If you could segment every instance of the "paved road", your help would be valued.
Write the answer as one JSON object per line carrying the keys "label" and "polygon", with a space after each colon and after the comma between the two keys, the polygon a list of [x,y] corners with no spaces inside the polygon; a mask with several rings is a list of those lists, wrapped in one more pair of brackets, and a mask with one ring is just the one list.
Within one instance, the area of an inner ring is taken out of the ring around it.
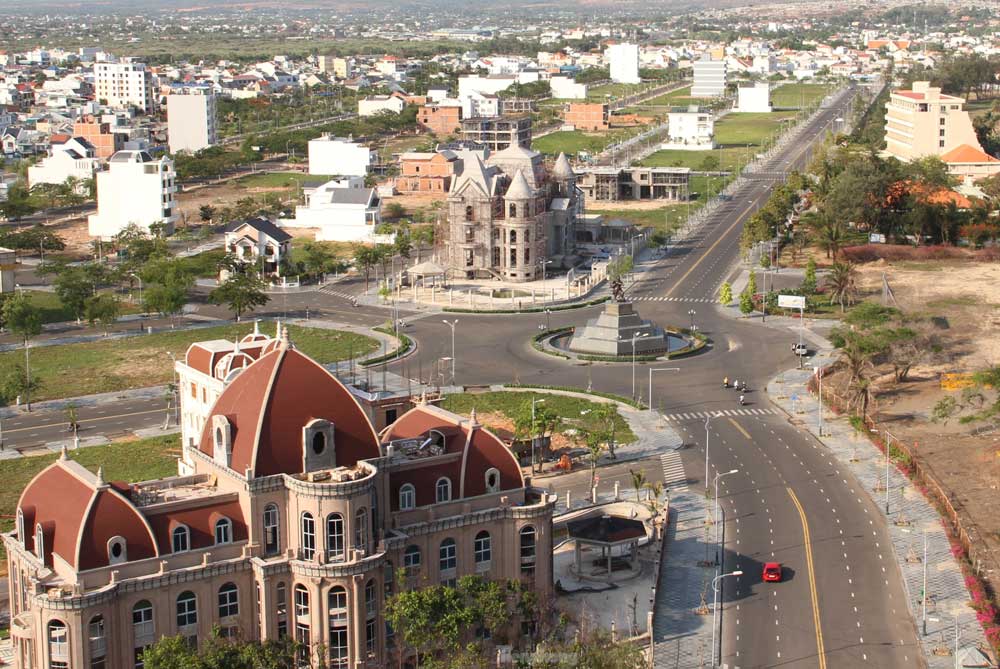
{"label": "paved road", "polygon": [[[851,104],[847,99],[823,112],[795,144],[785,147],[756,179],[748,181],[696,234],[653,265],[633,291],[642,315],[661,324],[687,325],[691,317],[713,342],[710,352],[670,364],[681,371],[654,376],[656,405],[679,425],[688,447],[680,451],[686,485],[704,486],[705,430],[702,414],[721,411],[728,414],[709,422],[710,473],[738,470],[719,484],[725,517],[724,569],[743,569],[744,576],[726,585],[721,660],[730,667],[844,667],[848,666],[903,667],[923,666],[884,525],[873,512],[860,484],[838,466],[813,439],[768,404],[759,388],[777,370],[792,366],[791,335],[722,316],[709,301],[734,268],[742,224],[763,201],[782,172],[806,164],[812,144]],[[585,365],[540,354],[530,347],[529,338],[545,315],[459,315],[456,340],[457,384],[470,385],[511,382],[577,386],[624,394],[648,395],[648,365]],[[450,330],[439,314],[409,314],[409,333],[418,343],[417,354],[391,367],[414,378],[433,380],[451,366],[439,360],[452,354]],[[387,311],[350,307],[346,296],[359,289],[356,281],[323,292],[292,294],[271,303],[273,311],[292,314],[308,307],[330,319],[372,324],[385,320]],[[151,400],[105,417],[83,415],[98,430],[162,421],[163,400]],[[723,375],[750,381],[749,409],[761,411],[740,413],[734,392],[721,389]],[[787,582],[765,587],[759,577],[762,562],[773,559],[785,563]],[[576,325],[600,312],[595,308],[550,314],[551,326]],[[59,430],[52,416],[33,416],[14,427],[40,439],[42,429]],[[590,474],[582,473],[557,484],[582,492]],[[641,465],[653,477],[658,464],[653,459]],[[610,469],[604,476],[628,476]],[[140,413],[156,407],[161,415]]]}

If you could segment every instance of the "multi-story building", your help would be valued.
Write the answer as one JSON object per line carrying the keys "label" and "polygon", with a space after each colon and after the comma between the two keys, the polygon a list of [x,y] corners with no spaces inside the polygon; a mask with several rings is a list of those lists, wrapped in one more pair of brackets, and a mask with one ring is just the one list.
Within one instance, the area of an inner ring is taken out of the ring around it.
{"label": "multi-story building", "polygon": [[84,182],[94,177],[100,163],[93,146],[86,139],[57,134],[50,137],[50,155],[28,169],[28,182],[30,187],[40,183],[63,184],[70,178],[77,180],[77,191],[83,193],[85,186]]}
{"label": "multi-story building", "polygon": [[395,95],[375,95],[364,98],[358,101],[358,115],[364,117],[384,113],[393,113],[397,114],[402,112],[406,104],[402,97]]}
{"label": "multi-story building", "polygon": [[[282,263],[290,257],[290,242],[293,237],[266,218],[250,218],[252,219],[234,221],[227,226],[224,233],[224,250],[239,262],[257,269],[262,276],[272,277],[281,277]],[[219,280],[224,281],[231,275],[229,269],[221,269]]]}
{"label": "multi-story building", "polygon": [[770,92],[770,84],[763,82],[747,86],[739,86],[737,92],[737,111],[741,113],[768,113],[772,111]]}
{"label": "multi-story building", "polygon": [[94,64],[95,82],[95,96],[98,101],[103,101],[108,105],[114,107],[135,107],[146,113],[150,113],[156,110],[156,98],[154,94],[153,75],[144,63],[127,58],[119,62],[102,62]]}
{"label": "multi-story building", "polygon": [[420,106],[417,113],[417,122],[420,127],[440,137],[444,137],[458,132],[461,128],[462,106],[459,101],[446,100],[438,103],[430,103]]}
{"label": "multi-story building", "polygon": [[610,117],[607,103],[568,103],[564,111],[564,121],[566,125],[573,126],[576,130],[595,131],[602,131],[610,129]]}
{"label": "multi-story building", "polygon": [[930,86],[929,81],[914,82],[912,89],[892,91],[886,107],[885,153],[905,162],[927,156],[940,156],[963,144],[983,151],[968,113],[964,109],[965,100],[959,97],[943,94],[940,88]]}
{"label": "multi-story building", "polygon": [[123,150],[113,155],[109,161],[107,169],[96,174],[98,212],[88,217],[88,228],[90,236],[107,240],[113,237],[131,224],[135,224],[148,231],[153,224],[164,224],[166,234],[172,233],[174,224],[177,219],[175,195],[176,191],[176,176],[171,158],[154,159],[145,151]]}
{"label": "multi-story building", "polygon": [[371,170],[371,166],[375,161],[375,152],[366,146],[358,144],[349,138],[339,138],[326,134],[318,138],[309,140],[308,145],[309,173],[314,175],[337,176],[364,176]]}
{"label": "multi-story building", "polygon": [[185,88],[173,91],[167,97],[167,114],[168,146],[171,153],[186,151],[193,153],[213,145],[217,143],[216,106],[216,98],[212,90],[201,88]]}
{"label": "multi-story building", "polygon": [[282,219],[278,222],[283,228],[302,227],[315,229],[317,241],[333,241],[371,243],[376,240],[376,231],[381,222],[381,200],[376,189],[365,186],[363,177],[346,177],[332,180],[314,187],[302,188],[306,205],[295,207],[295,219]]}
{"label": "multi-story building", "polygon": [[209,342],[192,346],[177,368],[188,371],[179,390],[184,402],[203,396],[207,379],[217,395],[197,436],[183,444],[184,475],[143,482],[110,482],[71,459],[66,451],[30,482],[17,502],[15,530],[2,536],[7,552],[14,668],[141,668],[143,650],[164,636],[181,635],[195,645],[219,628],[223,636],[263,640],[292,636],[303,645],[302,666],[385,668],[407,654],[384,618],[385,604],[397,586],[396,569],[406,569],[408,585],[451,584],[464,575],[517,580],[544,599],[551,597],[552,497],[529,485],[509,449],[476,421],[421,403],[378,434],[347,387],[292,345],[285,330],[277,340],[255,333],[238,342]]}
{"label": "multi-story building", "polygon": [[332,74],[339,79],[346,79],[352,77],[354,73],[354,60],[351,58],[345,58],[326,55],[318,56],[318,67],[321,73]]}
{"label": "multi-story building", "polygon": [[635,166],[626,168],[608,167],[587,168],[578,173],[577,185],[588,200],[602,201],[665,199],[673,201],[686,201],[689,197],[690,168],[682,167],[644,167]]}
{"label": "multi-story building", "polygon": [[113,155],[124,148],[125,140],[125,135],[112,131],[110,123],[102,121],[92,115],[86,115],[73,124],[73,135],[87,140],[94,148],[95,156],[100,159],[106,161]]}
{"label": "multi-story building", "polygon": [[530,149],[532,134],[532,125],[531,116],[505,116],[493,118],[464,118],[461,123],[461,139],[486,146],[492,152],[501,151],[513,145]]}
{"label": "multi-story building", "polygon": [[543,277],[546,261],[571,254],[575,247],[575,228],[577,219],[582,212],[584,197],[576,185],[576,176],[564,154],[560,154],[551,174],[544,168],[540,154],[516,144],[489,156],[485,163],[476,155],[465,158],[461,174],[454,178],[448,197],[448,215],[449,231],[446,241],[449,269],[453,275],[470,278],[490,276],[517,282],[529,281]]}
{"label": "multi-story building", "polygon": [[668,113],[668,137],[666,142],[660,148],[699,151],[714,148],[714,119],[711,111],[699,109],[696,105],[685,108],[673,108]]}
{"label": "multi-story building", "polygon": [[637,44],[621,43],[608,46],[605,52],[605,58],[609,63],[609,71],[611,80],[616,83],[637,84],[641,82],[639,75],[639,49]]}
{"label": "multi-story building", "polygon": [[412,152],[402,154],[400,158],[400,174],[395,181],[395,186],[398,191],[403,193],[418,192],[448,193],[457,168],[460,163],[457,153],[447,150],[435,152]]}
{"label": "multi-story building", "polygon": [[707,98],[723,96],[726,90],[727,74],[727,65],[725,59],[715,59],[707,56],[693,62],[693,82],[690,95],[696,98]]}

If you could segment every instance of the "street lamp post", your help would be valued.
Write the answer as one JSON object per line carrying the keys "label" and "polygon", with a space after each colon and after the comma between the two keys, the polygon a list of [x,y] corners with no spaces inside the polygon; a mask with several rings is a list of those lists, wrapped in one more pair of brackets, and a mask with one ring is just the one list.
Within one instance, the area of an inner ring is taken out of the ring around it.
{"label": "street lamp post", "polygon": [[443,319],[442,322],[449,326],[451,330],[451,342],[452,354],[451,358],[452,366],[452,384],[454,384],[456,379],[456,360],[455,337],[456,327],[459,320],[450,321]]}
{"label": "street lamp post", "polygon": [[718,582],[725,577],[738,577],[743,575],[742,570],[736,570],[732,572],[718,575],[713,578],[712,585],[714,594],[713,601],[713,617],[712,640],[712,653],[711,667],[717,666],[716,645],[716,632],[718,625]]}
{"label": "street lamp post", "polygon": [[696,310],[692,309],[688,311],[688,314],[690,318],[690,329],[693,333],[695,327],[694,322],[694,317],[696,314]]}
{"label": "street lamp post", "polygon": [[818,378],[818,428],[819,436],[823,437],[823,425],[822,402],[822,383],[823,377],[822,368],[818,366],[813,366],[814,372]]}
{"label": "street lamp post", "polygon": [[533,395],[531,406],[531,470],[534,474],[536,470],[536,457],[535,446],[536,442],[535,431],[536,423],[535,419],[536,415],[535,410],[536,403],[544,403],[546,399],[536,399]]}
{"label": "street lamp post", "polygon": [[718,491],[719,479],[740,472],[736,468],[727,472],[721,473],[717,473],[714,478],[714,484],[715,492],[713,518],[715,524],[715,528],[717,549],[717,555],[716,562],[721,565],[722,561],[721,556],[720,536],[719,509],[719,498]]}
{"label": "street lamp post", "polygon": [[653,391],[652,378],[653,372],[660,371],[680,371],[680,368],[649,368],[649,391],[648,396],[649,410],[652,411],[653,409]]}
{"label": "street lamp post", "polygon": [[632,400],[635,401],[636,395],[636,342],[640,339],[647,337],[649,333],[645,333],[641,335],[631,337],[632,351]]}
{"label": "street lamp post", "polygon": [[140,306],[142,303],[142,278],[135,273],[130,273],[129,276],[136,278],[138,282],[139,294],[139,300]]}

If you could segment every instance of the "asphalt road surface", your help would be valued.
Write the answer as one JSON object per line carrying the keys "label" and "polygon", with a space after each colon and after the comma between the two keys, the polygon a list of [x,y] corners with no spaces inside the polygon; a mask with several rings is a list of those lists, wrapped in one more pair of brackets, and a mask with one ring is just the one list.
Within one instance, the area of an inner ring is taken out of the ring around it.
{"label": "asphalt road surface", "polygon": [[[686,446],[681,452],[689,484],[710,486],[716,473],[737,471],[719,479],[720,505],[724,513],[724,571],[743,570],[743,576],[724,579],[721,663],[730,667],[918,667],[924,665],[885,527],[864,491],[873,483],[857,481],[828,455],[824,447],[781,413],[716,417],[708,421],[709,481],[705,482],[705,420],[677,421]],[[722,389],[723,376],[749,381],[748,408],[771,408],[761,388],[774,373],[797,363],[790,351],[794,335],[725,317],[711,303],[720,284],[734,273],[742,224],[764,201],[785,172],[806,165],[814,144],[838,118],[850,113],[852,97],[846,94],[819,115],[800,138],[773,157],[760,175],[750,180],[691,238],[654,263],[631,294],[641,315],[661,325],[688,325],[692,319],[713,343],[707,353],[669,363],[681,371],[653,375],[655,407],[668,414],[738,409],[736,391]],[[587,387],[606,392],[649,397],[649,365],[583,365],[537,353],[529,341],[546,314],[494,315],[457,314],[456,345],[456,384],[473,385],[512,382]],[[410,324],[406,332],[419,343],[415,354],[389,368],[414,378],[450,382],[451,332],[440,314],[403,314]],[[387,310],[351,307],[343,294],[361,290],[358,281],[339,285],[336,292],[303,293],[271,302],[272,313],[298,315],[308,306],[314,316],[372,325],[388,318]],[[162,398],[113,407],[104,414],[80,410],[84,432],[111,434],[162,423],[165,414]],[[4,443],[26,445],[65,437],[65,419],[52,411],[4,421]],[[561,493],[586,494],[590,474],[584,472],[543,482]],[[598,314],[601,307],[549,314],[549,326],[577,325]],[[620,478],[624,494],[630,488],[629,465],[617,465],[601,470],[602,483]],[[761,582],[762,564],[770,560],[784,564],[784,581],[773,585]],[[658,459],[637,463],[651,480],[662,480]]]}

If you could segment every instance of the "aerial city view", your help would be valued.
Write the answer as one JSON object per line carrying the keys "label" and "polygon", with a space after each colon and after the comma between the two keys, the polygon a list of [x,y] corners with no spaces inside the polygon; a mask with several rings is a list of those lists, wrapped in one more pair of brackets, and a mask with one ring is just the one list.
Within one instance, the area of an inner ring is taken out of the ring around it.
{"label": "aerial city view", "polygon": [[996,0],[735,0],[458,2],[454,0],[199,0],[6,0],[0,17],[0,669],[725,669],[996,668],[1000,659],[1000,5]]}

